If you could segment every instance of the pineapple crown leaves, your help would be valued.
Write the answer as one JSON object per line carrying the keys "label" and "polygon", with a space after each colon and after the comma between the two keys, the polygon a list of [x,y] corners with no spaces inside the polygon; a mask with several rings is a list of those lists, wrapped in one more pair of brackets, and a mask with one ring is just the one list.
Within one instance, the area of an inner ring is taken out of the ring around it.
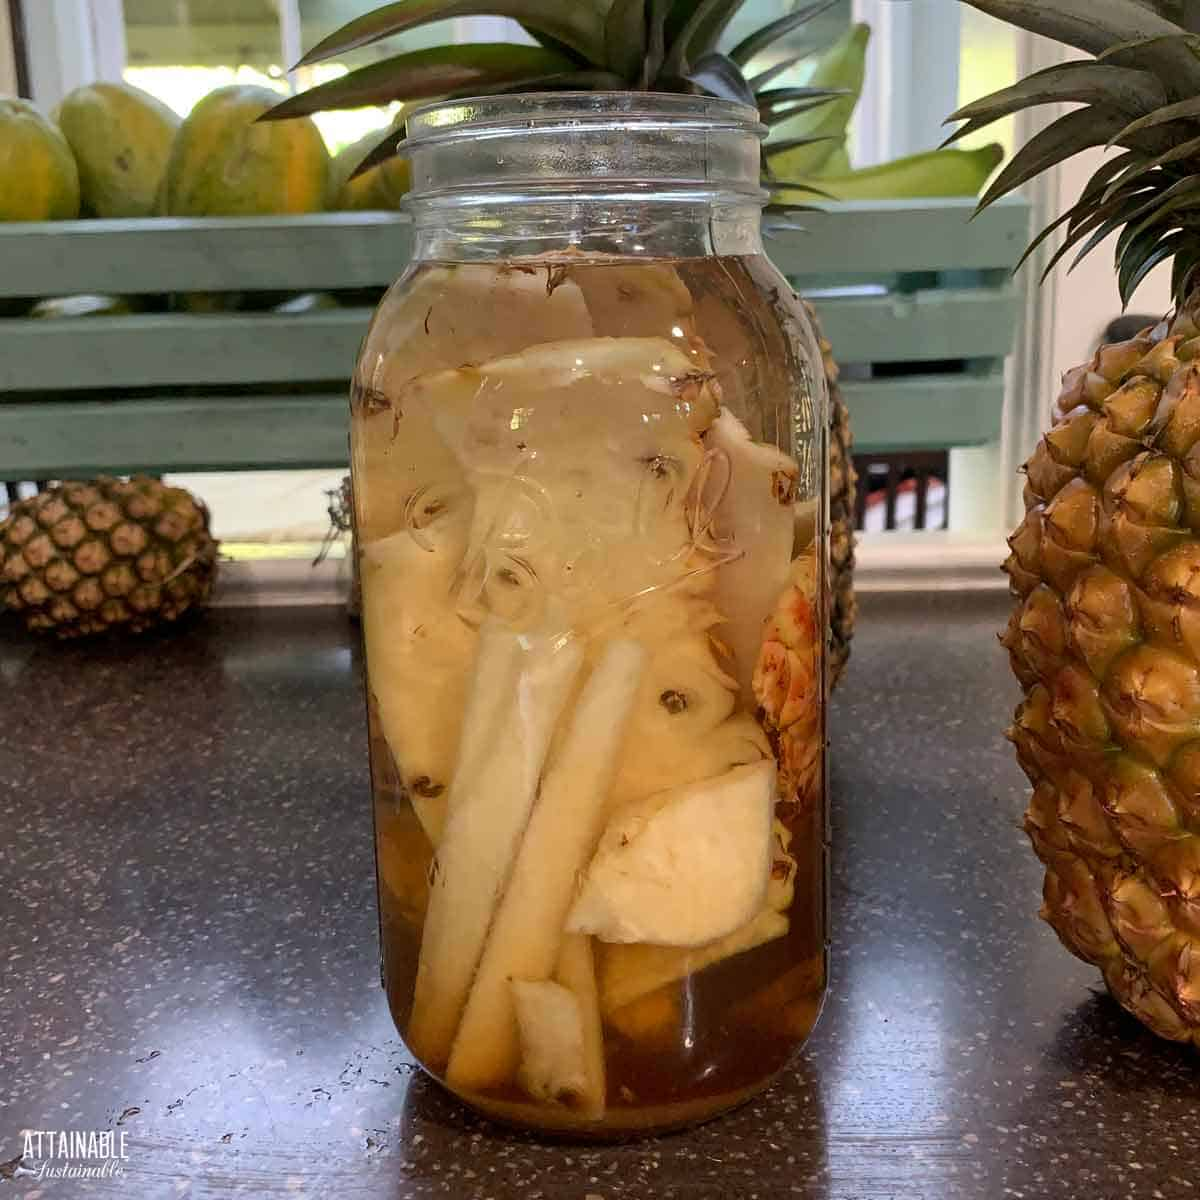
{"label": "pineapple crown leaves", "polygon": [[1118,284],[1125,305],[1153,267],[1174,259],[1173,287],[1178,302],[1200,281],[1200,43],[1200,5],[1194,0],[963,0],[987,14],[1090,54],[1091,58],[1050,67],[956,111],[947,121],[963,123],[947,140],[948,145],[1007,116],[1042,105],[1066,103],[1081,105],[1038,132],[1021,148],[980,199],[979,210],[1089,147],[1121,150],[1098,168],[1075,203],[1032,241],[1021,261],[1065,226],[1065,237],[1048,261],[1043,278],[1071,251],[1077,252],[1071,267],[1119,230],[1116,252]]}
{"label": "pineapple crown leaves", "polygon": [[[536,90],[632,90],[707,94],[757,107],[762,121],[771,126],[848,94],[841,88],[769,88],[765,86],[798,60],[788,60],[748,80],[744,69],[754,55],[833,6],[838,0],[811,0],[750,34],[725,54],[717,46],[743,0],[397,0],[348,23],[316,45],[300,62],[301,66],[325,61],[435,21],[464,16],[503,16],[519,21],[538,43],[532,46],[501,43],[439,46],[400,54],[363,67],[283,101],[261,119],[288,119],[320,111],[394,102]],[[392,130],[358,168],[357,175],[394,154],[401,135]]]}

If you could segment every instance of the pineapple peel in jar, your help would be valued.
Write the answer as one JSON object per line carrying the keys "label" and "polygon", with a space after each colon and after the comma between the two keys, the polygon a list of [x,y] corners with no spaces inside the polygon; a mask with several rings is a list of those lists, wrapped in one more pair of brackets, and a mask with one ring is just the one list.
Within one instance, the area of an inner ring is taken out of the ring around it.
{"label": "pineapple peel in jar", "polygon": [[[363,346],[352,399],[352,449],[369,704],[385,986],[396,1022],[417,1060],[457,1094],[487,1113],[526,1126],[601,1135],[677,1126],[727,1108],[759,1090],[784,1066],[817,1017],[825,979],[823,395],[805,316],[759,253],[617,253],[609,233],[598,248],[577,237],[557,251],[500,242],[491,261],[436,237],[384,302]],[[750,996],[773,988],[799,1017],[782,1027],[739,1017]]]}

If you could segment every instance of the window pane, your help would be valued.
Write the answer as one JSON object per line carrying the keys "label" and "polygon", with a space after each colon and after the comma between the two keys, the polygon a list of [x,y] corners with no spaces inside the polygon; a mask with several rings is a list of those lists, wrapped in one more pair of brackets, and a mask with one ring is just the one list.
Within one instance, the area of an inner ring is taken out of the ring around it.
{"label": "window pane", "polygon": [[256,84],[286,91],[276,0],[137,0],[124,0],[127,50],[126,80],[159,98],[180,114],[185,116],[199,99],[216,88],[234,83]]}
{"label": "window pane", "polygon": [[[1017,42],[1013,27],[964,4],[961,8],[961,44],[959,90],[959,104],[963,105],[1014,83],[1017,78]],[[961,140],[964,148],[972,148],[999,141],[1004,147],[1008,158],[1013,152],[1015,135],[1014,118],[1010,117]]]}

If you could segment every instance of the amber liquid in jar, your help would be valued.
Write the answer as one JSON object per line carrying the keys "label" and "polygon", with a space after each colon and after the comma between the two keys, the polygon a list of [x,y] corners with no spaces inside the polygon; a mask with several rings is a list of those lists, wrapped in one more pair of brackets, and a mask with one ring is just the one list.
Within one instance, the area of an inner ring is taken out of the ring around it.
{"label": "amber liquid in jar", "polygon": [[749,256],[664,261],[567,254],[496,263],[424,262],[389,293],[367,339],[353,398],[352,445],[368,683],[384,983],[395,1022],[424,1066],[478,1109],[516,1123],[598,1137],[689,1123],[739,1103],[780,1071],[816,1021],[825,985],[823,432],[804,389],[819,386],[799,348],[794,302],[764,260]]}

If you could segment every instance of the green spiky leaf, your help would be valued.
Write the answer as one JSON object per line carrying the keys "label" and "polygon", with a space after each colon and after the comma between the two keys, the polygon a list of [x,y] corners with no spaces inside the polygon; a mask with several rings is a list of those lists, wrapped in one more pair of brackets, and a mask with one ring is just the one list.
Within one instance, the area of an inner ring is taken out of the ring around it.
{"label": "green spiky leaf", "polygon": [[1014,275],[1029,260],[1038,249],[1044,243],[1064,225],[1081,212],[1081,205],[1076,204],[1043,228],[1037,234],[1028,244],[1014,267]]}
{"label": "green spiky leaf", "polygon": [[848,93],[843,89],[796,88],[792,89],[777,89],[757,95],[760,120],[769,127],[785,122],[796,116],[828,104]]}
{"label": "green spiky leaf", "polygon": [[805,136],[769,143],[764,148],[764,154],[768,161],[772,158],[793,149],[804,146],[841,140],[832,136]]}
{"label": "green spiky leaf", "polygon": [[[625,89],[627,82],[620,76],[605,70],[580,68],[560,73],[516,79],[506,83],[489,87],[487,95],[501,95],[541,91],[604,91]],[[463,92],[449,95],[447,99],[466,99],[479,95],[477,91],[468,90]]]}
{"label": "green spiky leaf", "polygon": [[440,46],[414,51],[374,63],[284,100],[263,115],[265,120],[279,120],[308,115],[315,112],[386,104],[398,100],[413,100],[441,96],[467,89],[489,91],[497,84],[538,75],[555,73],[571,68],[571,61],[541,47],[498,42]]}
{"label": "green spiky leaf", "polygon": [[1104,222],[1105,217],[1098,212],[1080,213],[1081,218],[1077,224],[1070,228],[1067,236],[1050,257],[1040,277],[1040,282],[1044,283],[1054,269],[1074,247]]}
{"label": "green spiky leaf", "polygon": [[1161,17],[1194,33],[1200,33],[1200,7],[1195,4],[1194,0],[1137,0],[1141,5]]}
{"label": "green spiky leaf", "polygon": [[1122,66],[1134,66],[1154,59],[1162,63],[1166,61],[1163,57],[1164,53],[1176,56],[1176,61],[1189,70],[1193,69],[1196,52],[1200,47],[1200,37],[1179,30],[1172,33],[1163,33],[1152,36],[1136,37],[1110,46],[1097,56],[1097,61]]}
{"label": "green spiky leaf", "polygon": [[848,88],[829,88],[805,86],[801,87],[789,87],[761,90],[756,90],[757,101],[762,106],[769,106],[783,102],[791,102],[799,100],[829,100],[852,94]]}
{"label": "green spiky leaf", "polygon": [[581,66],[589,65],[586,57],[567,44],[535,28],[529,26],[521,22],[521,29],[538,44],[546,48],[571,58]]}
{"label": "green spiky leaf", "polygon": [[758,93],[765,89],[769,83],[807,59],[811,58],[811,54],[806,52],[789,57],[756,75],[748,81],[753,90]]}
{"label": "green spiky leaf", "polygon": [[631,81],[639,77],[643,66],[647,49],[647,21],[646,0],[613,0],[605,24],[605,66]]}
{"label": "green spiky leaf", "polygon": [[1101,210],[1095,210],[1094,219],[1077,228],[1069,239],[1071,248],[1077,245],[1085,233],[1089,235],[1072,260],[1069,271],[1074,271],[1084,259],[1124,226],[1133,218],[1133,214],[1143,207],[1147,193],[1142,189],[1118,195]]}
{"label": "green spiky leaf", "polygon": [[1195,250],[1185,246],[1176,254],[1172,270],[1172,294],[1177,297],[1182,297],[1191,291],[1194,286],[1197,271],[1200,266],[1200,257]]}
{"label": "green spiky leaf", "polygon": [[499,16],[511,18],[572,48],[593,63],[602,63],[604,52],[604,19],[608,6],[600,0],[575,0],[549,4],[544,0],[395,0],[348,23],[321,41],[302,58],[299,65],[308,65],[342,55],[347,52],[420,26],[445,19],[476,16]]}
{"label": "green spiky leaf", "polygon": [[806,6],[773,21],[752,33],[736,45],[729,53],[729,57],[743,67],[757,54],[782,37],[831,8],[839,0],[816,0]]}
{"label": "green spiky leaf", "polygon": [[1083,150],[1104,144],[1124,124],[1124,114],[1091,106],[1068,113],[1032,137],[1010,161],[986,191],[978,206],[980,211],[1036,176],[1066,160]]}
{"label": "green spiky leaf", "polygon": [[[1129,215],[1126,228],[1122,235],[1122,240],[1136,236],[1172,214],[1200,209],[1200,177],[1187,177],[1163,191],[1151,189],[1149,197]],[[1118,255],[1121,248],[1118,243]]]}
{"label": "green spiky leaf", "polygon": [[755,96],[737,64],[723,54],[711,52],[700,57],[685,76],[687,80],[715,97],[735,101],[754,108],[756,104]]}
{"label": "green spiky leaf", "polygon": [[[947,123],[958,121],[972,122],[971,131],[977,130],[1014,113],[1040,105],[1069,102],[1101,103],[1128,113],[1132,116],[1148,113],[1167,102],[1162,84],[1149,72],[1100,64],[1090,61],[1077,61],[1058,65],[1036,72],[1017,83],[960,108],[947,119]],[[947,141],[953,141],[967,134],[966,128],[957,131]]]}
{"label": "green spiky leaf", "polygon": [[800,180],[794,181],[772,179],[768,185],[769,191],[773,194],[778,191],[796,191],[806,193],[828,201],[836,201],[837,197],[809,181]]}
{"label": "green spiky leaf", "polygon": [[761,90],[755,90],[756,101],[761,111],[766,112],[782,106],[799,104],[806,108],[817,107],[852,93],[848,89],[836,88],[795,87]]}
{"label": "green spiky leaf", "polygon": [[374,147],[352,171],[349,178],[355,179],[378,165],[397,155],[400,143],[405,139],[404,129],[390,129]]}
{"label": "green spiky leaf", "polygon": [[964,0],[977,9],[1015,25],[1101,57],[1111,65],[1148,69],[1160,79],[1170,99],[1179,99],[1200,91],[1200,61],[1192,46],[1193,38],[1186,30],[1142,6],[1137,0],[1054,0],[1053,4],[1038,0]]}
{"label": "green spiky leaf", "polygon": [[1200,154],[1200,136],[1174,146],[1171,150],[1148,159],[1142,156],[1140,161],[1136,161],[1110,185],[1110,191],[1119,186],[1139,180],[1146,180],[1155,175],[1161,173],[1161,168],[1167,167],[1177,162],[1184,161]]}
{"label": "green spiky leaf", "polygon": [[666,52],[666,25],[672,9],[674,0],[649,0],[647,19],[646,52],[639,86],[647,90],[662,70]]}
{"label": "green spiky leaf", "polygon": [[1089,181],[1077,203],[1059,218],[1035,237],[1022,256],[1018,267],[1057,229],[1065,222],[1068,228],[1067,237],[1050,259],[1041,276],[1043,282],[1062,258],[1085,236],[1107,220],[1125,203],[1127,198],[1124,194],[1110,202],[1105,202],[1102,197],[1110,182],[1125,167],[1122,161],[1137,157],[1132,151],[1102,163]]}
{"label": "green spiky leaf", "polygon": [[1113,143],[1119,142],[1127,144],[1135,140],[1139,133],[1176,121],[1194,121],[1200,119],[1200,97],[1192,97],[1185,100],[1158,108],[1137,119],[1127,126],[1113,139]]}
{"label": "green spiky leaf", "polygon": [[1190,34],[1176,34],[1136,39],[1111,47],[1099,56],[1099,61],[1118,66],[1142,67],[1150,65],[1161,78],[1168,96],[1172,100],[1184,99],[1200,91],[1200,38]]}
{"label": "green spiky leaf", "polygon": [[[804,102],[797,102],[791,105],[780,105],[766,109],[760,109],[760,120],[770,128],[783,124],[796,117],[831,102],[827,99]],[[845,138],[836,138],[839,143],[844,144]]]}
{"label": "green spiky leaf", "polygon": [[674,74],[681,75],[686,64],[702,54],[716,49],[721,38],[730,22],[743,5],[746,0],[675,0],[666,23],[666,41],[668,48],[668,59],[676,49],[681,57],[674,63]]}
{"label": "green spiky leaf", "polygon": [[686,10],[690,1],[691,11],[681,26],[672,27],[672,22],[668,21],[667,32],[668,49],[662,70],[667,76],[685,78],[693,62],[702,55],[714,49],[720,34],[745,0],[677,0],[672,16]]}
{"label": "green spiky leaf", "polygon": [[1188,235],[1181,231],[1168,234],[1162,238],[1157,230],[1142,234],[1128,249],[1118,268],[1118,289],[1123,305],[1127,306],[1138,287],[1155,267],[1169,260],[1187,244]]}
{"label": "green spiky leaf", "polygon": [[1133,0],[1039,0],[965,0],[973,7],[1005,22],[1095,55],[1122,43],[1184,32],[1181,27],[1148,10]]}

